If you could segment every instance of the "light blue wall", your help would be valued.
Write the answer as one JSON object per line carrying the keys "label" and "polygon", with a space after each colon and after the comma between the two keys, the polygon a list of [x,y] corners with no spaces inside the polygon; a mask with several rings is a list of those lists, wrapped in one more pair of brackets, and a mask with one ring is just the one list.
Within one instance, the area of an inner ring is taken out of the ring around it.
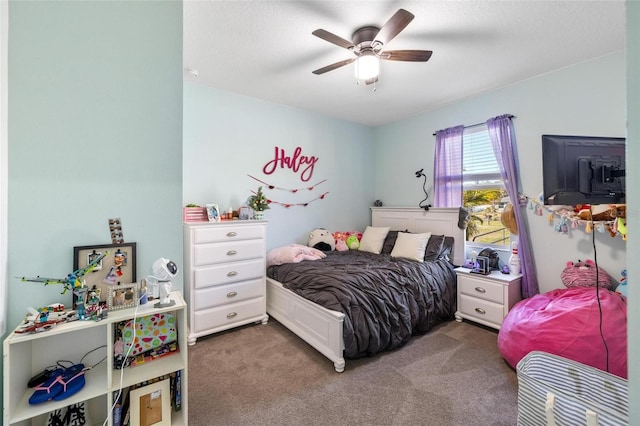
{"label": "light blue wall", "polygon": [[[389,206],[415,205],[422,199],[421,184],[412,173],[423,166],[428,172],[429,193],[433,191],[434,131],[459,124],[470,125],[485,121],[491,117],[507,113],[513,114],[519,154],[520,176],[524,193],[535,198],[542,192],[541,134],[553,134],[612,136],[624,137],[626,132],[625,109],[626,94],[625,77],[625,56],[622,51],[598,59],[573,66],[443,107],[400,122],[377,128],[375,134],[375,197],[383,200]],[[534,215],[532,210],[527,210],[527,217],[531,234],[541,292],[561,287],[560,273],[567,261],[594,257],[590,234],[580,231],[570,231],[568,236],[556,234],[545,213],[542,217]],[[612,238],[607,234],[596,233],[598,263],[615,278],[619,278],[621,270],[626,267],[626,244],[620,237]]]}
{"label": "light blue wall", "polygon": [[[638,331],[640,327],[640,313],[638,309],[640,297],[640,287],[639,283],[640,271],[640,265],[637,260],[640,259],[640,187],[635,183],[627,188],[629,195],[627,201],[629,234],[627,259],[629,259],[628,268],[630,283],[629,287],[628,336],[628,353],[630,401],[629,407],[630,411],[629,424],[634,425],[640,424],[640,391],[640,335]],[[627,1],[626,5],[627,11],[627,111],[626,116],[628,124],[627,141],[627,181],[637,183],[640,179],[640,125],[640,57],[640,3],[636,1]]]}
{"label": "light blue wall", "polygon": [[[370,221],[370,207],[373,202],[373,132],[371,128],[327,117],[297,109],[207,87],[185,81],[184,89],[183,204],[192,203],[198,204],[217,203],[222,211],[230,207],[235,209],[244,204],[248,196],[261,185],[249,175],[275,186],[287,189],[306,188],[326,179],[312,191],[306,189],[293,193],[276,189],[265,189],[266,196],[273,200],[292,204],[309,201],[328,191],[324,199],[312,202],[307,206],[294,206],[287,208],[275,204],[265,213],[268,221],[267,244],[269,248],[295,243],[307,244],[308,232],[319,226],[333,231],[362,230]],[[300,169],[297,173],[288,168],[279,168],[271,175],[263,174],[263,166],[275,157],[275,147],[283,148],[291,156],[297,147],[302,147],[302,155],[319,157],[312,176],[307,182],[302,181]]]}
{"label": "light blue wall", "polygon": [[[73,246],[111,243],[108,218],[121,217],[125,241],[138,243],[138,276],[150,273],[151,263],[160,256],[182,260],[181,194],[182,165],[182,3],[175,1],[148,1],[132,2],[12,1],[9,6],[9,245],[8,249],[9,303],[8,328],[13,329],[23,317],[28,306],[38,307],[58,301],[71,306],[71,293],[59,295],[63,287],[21,282],[17,277],[39,275],[62,279],[73,269]],[[173,284],[182,289],[181,280]]]}

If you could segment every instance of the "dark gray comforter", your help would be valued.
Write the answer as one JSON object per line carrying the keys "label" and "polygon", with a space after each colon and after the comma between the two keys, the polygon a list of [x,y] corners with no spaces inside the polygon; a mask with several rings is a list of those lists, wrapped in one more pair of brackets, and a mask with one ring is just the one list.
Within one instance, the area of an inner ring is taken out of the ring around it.
{"label": "dark gray comforter", "polygon": [[356,358],[373,355],[379,352],[396,348],[407,342],[412,335],[425,333],[439,323],[453,319],[456,308],[456,280],[452,265],[446,259],[421,262],[353,250],[328,252],[325,259],[272,266],[267,269],[268,276],[282,283],[285,287],[302,296],[329,309],[345,313],[344,330],[345,358]]}

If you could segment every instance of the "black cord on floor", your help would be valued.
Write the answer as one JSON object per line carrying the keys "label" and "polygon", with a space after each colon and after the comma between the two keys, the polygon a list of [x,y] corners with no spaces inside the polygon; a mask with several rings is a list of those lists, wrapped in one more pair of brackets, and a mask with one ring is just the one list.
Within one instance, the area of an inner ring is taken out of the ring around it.
{"label": "black cord on floor", "polygon": [[604,336],[602,327],[603,325],[603,316],[602,309],[599,292],[599,269],[597,259],[597,251],[595,239],[595,231],[593,217],[593,213],[590,206],[591,219],[592,237],[592,244],[594,256],[594,263],[596,270],[596,297],[598,305],[599,313],[599,330],[602,341],[605,349],[606,363],[606,371],[609,372],[609,350]]}

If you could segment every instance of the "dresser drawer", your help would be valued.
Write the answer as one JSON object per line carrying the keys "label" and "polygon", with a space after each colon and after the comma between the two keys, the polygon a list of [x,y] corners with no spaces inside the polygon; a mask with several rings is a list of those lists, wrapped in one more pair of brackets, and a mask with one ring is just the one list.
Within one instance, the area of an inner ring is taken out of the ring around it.
{"label": "dresser drawer", "polygon": [[458,291],[459,293],[482,299],[500,304],[504,303],[504,286],[503,284],[482,279],[467,275],[458,275]]}
{"label": "dresser drawer", "polygon": [[496,325],[500,325],[502,323],[504,315],[504,305],[468,296],[460,293],[458,303],[458,310],[462,313],[470,317],[478,318]]}
{"label": "dresser drawer", "polygon": [[266,266],[263,258],[252,260],[228,263],[210,266],[196,268],[194,271],[194,288],[199,289],[217,285],[243,281],[255,278],[259,278],[264,276]]}
{"label": "dresser drawer", "polygon": [[236,227],[210,227],[193,229],[193,244],[199,244],[216,242],[235,241],[253,239],[263,239],[265,238],[263,226],[238,226]]}
{"label": "dresser drawer", "polygon": [[195,312],[194,319],[193,331],[197,333],[201,331],[222,327],[231,327],[234,323],[249,319],[253,317],[262,317],[265,313],[266,298],[262,297],[257,299],[253,299],[241,302],[209,309],[203,311]]}
{"label": "dresser drawer", "polygon": [[239,261],[244,260],[258,258],[264,259],[265,255],[264,239],[255,240],[237,241],[221,243],[201,244],[194,246],[193,259],[193,266],[196,267],[210,264]]}
{"label": "dresser drawer", "polygon": [[264,279],[256,279],[247,281],[196,290],[194,296],[194,305],[193,307],[196,311],[217,306],[226,305],[244,300],[261,297],[265,296],[265,283]]}

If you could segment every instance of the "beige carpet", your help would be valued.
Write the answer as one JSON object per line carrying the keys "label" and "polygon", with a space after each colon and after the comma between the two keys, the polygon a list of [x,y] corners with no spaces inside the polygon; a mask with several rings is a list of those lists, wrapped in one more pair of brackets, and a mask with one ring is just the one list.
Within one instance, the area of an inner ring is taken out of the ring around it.
{"label": "beige carpet", "polygon": [[517,375],[502,359],[497,349],[497,332],[471,323],[449,322],[422,336],[417,336],[400,349],[364,359],[348,360],[344,373],[336,373],[331,362],[276,321],[272,318],[267,325],[252,325],[199,339],[195,346],[189,346],[189,423],[194,426],[207,425],[451,425],[515,425],[517,417]]}

